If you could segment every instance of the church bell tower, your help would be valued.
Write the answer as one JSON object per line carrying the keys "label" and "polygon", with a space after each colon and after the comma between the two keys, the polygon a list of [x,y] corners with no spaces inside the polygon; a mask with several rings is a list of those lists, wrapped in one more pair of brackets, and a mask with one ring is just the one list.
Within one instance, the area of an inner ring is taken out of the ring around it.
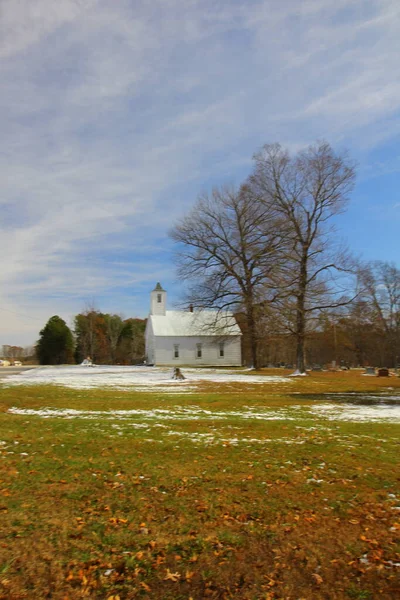
{"label": "church bell tower", "polygon": [[165,316],[166,312],[166,299],[167,293],[162,287],[158,281],[154,289],[151,293],[150,314],[153,315],[158,315]]}

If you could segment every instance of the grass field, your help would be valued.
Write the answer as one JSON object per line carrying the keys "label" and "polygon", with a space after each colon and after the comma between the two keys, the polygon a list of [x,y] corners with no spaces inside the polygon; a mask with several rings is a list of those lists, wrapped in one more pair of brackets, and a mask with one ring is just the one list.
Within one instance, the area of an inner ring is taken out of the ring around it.
{"label": "grass field", "polygon": [[0,600],[52,598],[57,600],[154,598],[159,599],[360,599],[394,599],[400,596],[400,470],[399,423],[394,420],[352,420],[341,404],[326,412],[322,394],[337,392],[386,392],[400,396],[400,378],[362,377],[358,371],[339,373],[317,373],[285,383],[258,384],[201,382],[189,393],[142,392],[106,389],[70,389],[55,385],[8,386],[5,379],[0,387]]}

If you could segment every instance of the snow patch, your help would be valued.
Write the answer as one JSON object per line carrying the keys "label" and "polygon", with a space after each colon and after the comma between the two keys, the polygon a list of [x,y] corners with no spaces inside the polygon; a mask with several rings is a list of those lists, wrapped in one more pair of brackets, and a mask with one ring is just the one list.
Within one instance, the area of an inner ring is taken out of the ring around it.
{"label": "snow patch", "polygon": [[345,421],[384,422],[389,422],[396,423],[400,422],[400,405],[374,405],[370,406],[358,405],[331,405],[325,404],[310,407],[311,412],[320,417],[326,418],[330,420]]}
{"label": "snow patch", "polygon": [[225,370],[207,368],[203,369],[183,368],[185,380],[179,381],[171,380],[171,370],[167,368],[140,366],[110,366],[102,365],[92,369],[86,369],[77,365],[65,367],[44,367],[30,370],[17,375],[9,376],[6,381],[6,385],[32,385],[51,384],[80,389],[101,388],[109,388],[121,390],[135,390],[147,392],[190,393],[196,389],[196,385],[204,382],[242,384],[256,384],[291,383],[290,379],[280,376],[249,375],[242,371],[223,369]]}
{"label": "snow patch", "polygon": [[298,370],[295,371],[295,372],[289,375],[289,377],[304,377],[308,376],[306,372],[301,372]]}
{"label": "snow patch", "polygon": [[[283,409],[279,409],[274,411],[260,411],[255,409],[224,411],[213,411],[200,408],[196,406],[182,407],[179,406],[168,409],[150,409],[152,410],[141,409],[99,411],[70,409],[59,409],[48,407],[40,409],[35,409],[12,407],[8,410],[8,413],[26,416],[34,416],[44,418],[51,418],[96,420],[129,420],[136,418],[147,421],[151,421],[156,420],[158,428],[160,426],[159,421],[182,420],[225,420],[233,417],[245,419],[266,420],[292,420],[295,418],[289,415],[287,411]],[[132,426],[141,427],[146,425],[140,424],[135,424]]]}

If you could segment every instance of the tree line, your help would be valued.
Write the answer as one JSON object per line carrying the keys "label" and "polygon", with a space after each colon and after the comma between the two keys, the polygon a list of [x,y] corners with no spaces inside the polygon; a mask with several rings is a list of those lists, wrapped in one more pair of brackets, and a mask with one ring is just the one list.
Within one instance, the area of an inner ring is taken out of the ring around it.
{"label": "tree line", "polygon": [[334,227],[335,217],[346,209],[355,181],[355,165],[346,152],[337,153],[325,142],[319,142],[293,155],[278,144],[266,145],[254,155],[254,166],[248,178],[238,187],[222,186],[200,195],[194,206],[170,231],[170,235],[177,245],[176,260],[180,279],[186,282],[188,291],[185,300],[199,308],[229,309],[236,313],[244,335],[244,354],[246,362],[256,367],[271,364],[289,363],[299,375],[305,373],[307,365],[329,361],[395,366],[400,356],[400,271],[394,266],[384,262],[366,266],[353,258],[349,250],[340,243]]}
{"label": "tree line", "polygon": [[144,333],[146,321],[142,319],[134,318],[123,319],[120,315],[103,313],[91,307],[86,311],[75,316],[73,332],[68,326],[64,320],[56,315],[50,318],[40,333],[39,339],[36,345],[36,355],[40,364],[47,364],[51,365],[80,363],[89,356],[94,363],[101,364],[134,364],[143,360],[144,354]]}
{"label": "tree line", "polygon": [[18,360],[24,357],[25,355],[25,350],[23,347],[10,345],[2,345],[2,356],[4,359],[8,359],[13,360],[18,359]]}

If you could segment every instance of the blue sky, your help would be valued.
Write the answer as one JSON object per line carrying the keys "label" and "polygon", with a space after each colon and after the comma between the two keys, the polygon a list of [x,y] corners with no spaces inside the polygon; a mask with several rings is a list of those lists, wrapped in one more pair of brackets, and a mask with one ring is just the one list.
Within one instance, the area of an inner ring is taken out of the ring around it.
{"label": "blue sky", "polygon": [[367,260],[390,260],[400,266],[399,246],[400,204],[400,3],[396,0],[154,0],[4,0],[0,5],[0,127],[2,143],[0,153],[0,238],[2,242],[2,265],[0,271],[0,344],[34,344],[40,329],[51,315],[58,314],[70,324],[73,316],[93,303],[99,310],[130,316],[147,316],[150,291],[159,280],[168,291],[171,303],[180,296],[167,231],[194,202],[199,193],[221,183],[239,183],[251,170],[253,153],[263,144],[277,141],[295,151],[323,137],[337,149],[346,148],[358,164],[358,180],[348,212],[338,219],[340,234],[354,252]]}

